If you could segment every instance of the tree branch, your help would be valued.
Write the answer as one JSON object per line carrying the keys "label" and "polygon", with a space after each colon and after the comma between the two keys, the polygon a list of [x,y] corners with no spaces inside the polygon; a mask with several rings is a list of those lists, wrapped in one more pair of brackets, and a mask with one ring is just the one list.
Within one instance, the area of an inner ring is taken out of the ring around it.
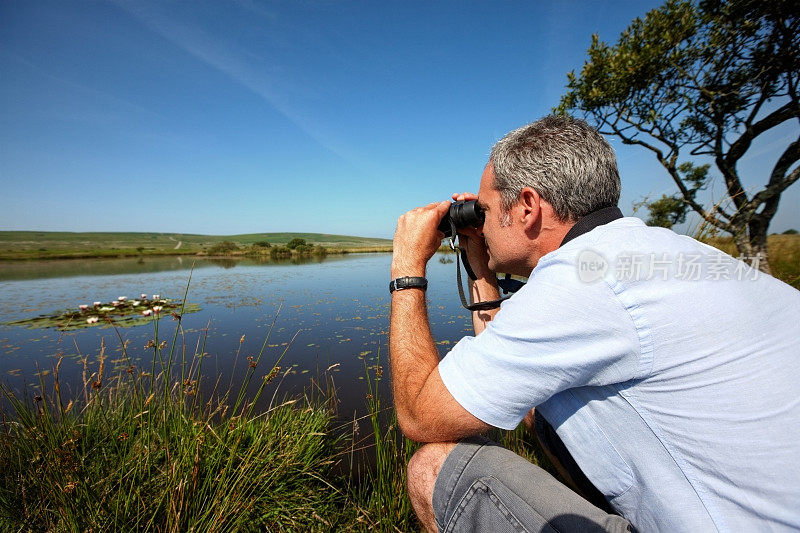
{"label": "tree branch", "polygon": [[792,100],[759,121],[746,128],[738,140],[733,143],[725,157],[726,163],[733,167],[749,148],[754,138],[768,130],[787,120],[800,116],[800,102]]}
{"label": "tree branch", "polygon": [[[707,222],[724,231],[728,231],[729,224],[719,220],[715,215],[720,215],[728,220],[732,220],[732,215],[728,214],[720,206],[715,206],[710,210],[706,210],[698,203],[692,197],[676,168],[678,150],[677,146],[657,136],[636,124],[623,119],[620,112],[602,114],[596,110],[590,113],[597,123],[601,125],[600,133],[615,135],[621,139],[624,144],[639,145],[653,152],[658,160],[672,178],[678,187],[685,202]],[[624,133],[631,128],[647,134],[666,145],[671,150],[666,156],[663,151],[656,146]],[[622,128],[617,125],[620,120],[629,126]],[[608,126],[612,131],[602,131],[602,125]],[[609,115],[616,118],[613,123],[608,120]]]}
{"label": "tree branch", "polygon": [[798,180],[800,176],[800,166],[787,175],[787,171],[800,159],[800,137],[788,146],[779,158],[772,171],[767,186],[761,191],[753,197],[749,204],[749,209],[755,212],[762,203],[768,202],[773,198],[778,198],[783,191]]}

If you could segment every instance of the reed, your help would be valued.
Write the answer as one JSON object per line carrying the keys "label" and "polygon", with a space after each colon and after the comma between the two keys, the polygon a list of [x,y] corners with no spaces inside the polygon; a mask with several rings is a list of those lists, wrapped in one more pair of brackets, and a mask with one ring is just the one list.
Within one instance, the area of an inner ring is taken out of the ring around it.
{"label": "reed", "polygon": [[[270,383],[280,376],[280,355],[264,372],[257,373],[264,350],[249,359],[245,377],[239,388],[202,400],[198,388],[204,355],[201,341],[191,358],[175,347],[186,346],[179,322],[171,345],[157,339],[159,319],[155,317],[150,370],[133,365],[124,350],[125,366],[111,370],[103,344],[93,362],[84,357],[83,397],[63,399],[59,379],[60,359],[46,382],[41,371],[38,391],[17,393],[6,385],[0,386],[3,404],[0,443],[0,527],[4,530],[88,530],[201,531],[328,530],[344,517],[341,508],[347,494],[331,486],[333,463],[344,443],[331,431],[332,409],[324,400],[306,395],[280,401],[273,399],[262,413],[253,408]],[[257,390],[250,398],[245,393],[252,384]]]}
{"label": "reed", "polygon": [[[347,423],[336,422],[335,389],[327,375],[319,376],[305,393],[278,400],[278,385],[285,372],[279,366],[291,343],[268,363],[265,354],[274,320],[259,352],[241,361],[247,364],[241,384],[214,391],[205,398],[200,394],[207,330],[203,331],[191,351],[178,314],[170,342],[158,338],[170,322],[163,316],[153,317],[153,339],[147,345],[149,362],[139,365],[120,335],[122,361],[112,367],[103,341],[94,357],[80,356],[83,369],[82,387],[74,397],[64,398],[60,381],[62,359],[58,359],[51,373],[40,372],[37,388],[20,392],[0,384],[0,530],[93,531],[106,530],[177,531],[416,531],[420,529],[406,492],[406,464],[419,446],[402,436],[394,410],[381,395],[383,372],[379,355],[372,365],[365,361],[367,425],[363,438],[357,435],[360,419]],[[493,437],[515,451],[537,462],[540,456],[524,431],[498,432]]]}

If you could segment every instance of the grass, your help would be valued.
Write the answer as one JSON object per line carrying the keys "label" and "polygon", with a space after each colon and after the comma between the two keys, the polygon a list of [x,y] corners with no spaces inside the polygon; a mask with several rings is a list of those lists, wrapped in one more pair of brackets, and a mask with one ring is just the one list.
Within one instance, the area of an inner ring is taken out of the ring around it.
{"label": "grass", "polygon": [[[155,318],[150,370],[133,366],[123,342],[123,367],[111,371],[103,344],[93,365],[84,357],[83,396],[63,399],[59,379],[60,359],[48,383],[41,377],[37,392],[20,394],[2,385],[3,415],[0,454],[0,528],[7,530],[89,531],[93,530],[198,531],[330,530],[345,520],[356,521],[356,511],[349,514],[340,511],[348,499],[347,485],[332,487],[333,467],[341,453],[342,433],[332,431],[333,411],[325,395],[307,395],[275,403],[275,391],[267,409],[258,413],[253,407],[280,372],[279,362],[285,351],[262,375],[255,376],[265,350],[250,358],[242,386],[202,400],[199,393],[205,337],[199,340],[195,353],[188,359],[179,320],[170,346],[158,337],[159,320]],[[247,389],[256,391],[248,398]]]}
{"label": "grass", "polygon": [[342,494],[329,490],[325,475],[332,465],[331,455],[338,441],[328,433],[331,415],[324,403],[306,397],[283,402],[257,414],[253,406],[279,372],[280,357],[262,377],[250,402],[245,393],[263,356],[266,339],[258,355],[249,358],[246,376],[238,391],[229,390],[202,402],[197,387],[201,378],[205,338],[199,340],[193,357],[187,358],[185,338],[179,320],[170,346],[158,336],[159,318],[153,318],[154,335],[150,370],[132,365],[125,344],[121,342],[125,364],[114,372],[106,368],[105,345],[101,346],[94,373],[84,357],[83,398],[63,399],[59,380],[60,358],[48,388],[40,374],[39,392],[20,395],[2,385],[4,404],[0,457],[0,525],[5,529],[84,531],[91,530],[150,530],[155,531],[224,530],[307,529],[307,523],[325,524],[320,515],[337,509]]}
{"label": "grass", "polygon": [[265,241],[277,246],[285,245],[294,238],[301,238],[316,246],[323,247],[330,253],[337,253],[357,251],[391,251],[391,240],[374,238],[313,233],[265,233],[222,236],[172,233],[79,232],[0,231],[0,260],[43,259],[169,255],[202,254],[222,242],[229,241],[244,249]]}
{"label": "grass", "polygon": [[[768,235],[767,242],[767,249],[768,259],[773,276],[800,290],[800,235],[786,234]],[[704,239],[706,243],[715,247],[726,253],[735,257],[739,255],[732,238],[728,237],[715,237]]]}
{"label": "grass", "polygon": [[[187,340],[178,320],[171,342],[158,340],[165,318],[154,318],[149,368],[135,366],[120,337],[123,356],[117,368],[111,368],[104,343],[94,359],[82,356],[83,380],[78,396],[64,398],[59,378],[61,358],[46,378],[41,371],[37,390],[19,393],[1,384],[2,420],[0,436],[0,530],[92,531],[111,530],[174,531],[419,531],[406,490],[405,465],[418,446],[401,435],[393,408],[384,404],[378,389],[384,374],[379,360],[365,367],[368,433],[362,438],[357,437],[358,419],[348,424],[336,422],[335,393],[326,377],[314,382],[306,394],[277,401],[277,383],[281,375],[280,362],[289,346],[268,365],[263,355],[269,333],[259,353],[248,359],[242,386],[200,397],[205,333],[198,339],[193,353],[187,353]],[[536,461],[538,455],[523,432],[498,432],[494,438]],[[261,396],[271,397],[267,408],[255,409]]]}

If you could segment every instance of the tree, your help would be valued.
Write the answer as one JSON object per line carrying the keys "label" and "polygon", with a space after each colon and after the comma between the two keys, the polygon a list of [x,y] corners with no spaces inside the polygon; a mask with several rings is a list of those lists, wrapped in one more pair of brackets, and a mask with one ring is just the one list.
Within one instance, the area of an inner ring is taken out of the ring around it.
{"label": "tree", "polygon": [[[698,3],[682,0],[671,0],[646,14],[644,20],[636,18],[611,47],[593,35],[586,62],[579,75],[569,72],[567,90],[555,112],[560,113],[580,112],[604,134],[618,136],[624,144],[639,145],[653,152],[678,187],[676,195],[656,201],[650,215],[663,222],[678,221],[691,209],[707,223],[732,235],[740,255],[750,258],[760,255],[759,267],[769,274],[766,245],[767,229],[776,211],[783,191],[800,178],[800,136],[789,142],[770,170],[766,185],[760,190],[745,190],[736,167],[757,137],[787,121],[800,121],[798,86],[800,79],[800,23],[797,3],[791,0],[709,0]],[[709,166],[697,163],[711,159],[725,183],[725,197],[706,208],[696,194],[710,184]]]}
{"label": "tree", "polygon": [[646,205],[650,214],[648,220],[646,221],[647,225],[667,228],[671,228],[675,225],[685,222],[686,216],[686,204],[682,199],[675,196],[662,195],[661,198]]}

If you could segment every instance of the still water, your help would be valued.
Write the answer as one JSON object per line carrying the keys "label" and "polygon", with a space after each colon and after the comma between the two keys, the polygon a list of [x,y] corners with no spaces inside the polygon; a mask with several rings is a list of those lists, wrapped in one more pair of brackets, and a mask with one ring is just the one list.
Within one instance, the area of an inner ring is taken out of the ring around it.
{"label": "still water", "polygon": [[[181,300],[188,285],[187,302],[199,304],[201,311],[184,315],[182,321],[187,357],[206,352],[202,390],[209,391],[217,381],[225,390],[232,381],[235,385],[248,368],[247,356],[256,356],[266,340],[266,349],[255,375],[267,374],[275,360],[286,350],[281,366],[286,376],[270,384],[270,395],[277,388],[279,396],[307,390],[312,378],[324,377],[326,369],[336,385],[340,417],[347,418],[364,411],[366,391],[365,364],[386,363],[390,301],[388,286],[391,254],[354,254],[316,259],[301,263],[198,259],[191,257],[71,260],[0,263],[0,323],[61,311],[97,301],[109,302],[123,296],[134,299],[143,293]],[[60,371],[62,389],[77,390],[81,382],[82,358],[95,362],[104,341],[109,359],[121,362],[121,345],[124,341],[135,366],[149,371],[153,351],[143,348],[154,336],[154,323],[117,329],[94,327],[64,333],[54,329],[28,329],[18,326],[0,325],[0,381],[16,389],[38,390],[38,371],[51,371],[60,355],[64,357]],[[472,328],[467,313],[460,305],[455,284],[455,264],[443,262],[454,256],[438,255],[429,263],[429,314],[433,334],[442,355]],[[168,315],[158,319],[159,338],[171,342],[178,323]],[[205,336],[205,347],[197,348]]]}

